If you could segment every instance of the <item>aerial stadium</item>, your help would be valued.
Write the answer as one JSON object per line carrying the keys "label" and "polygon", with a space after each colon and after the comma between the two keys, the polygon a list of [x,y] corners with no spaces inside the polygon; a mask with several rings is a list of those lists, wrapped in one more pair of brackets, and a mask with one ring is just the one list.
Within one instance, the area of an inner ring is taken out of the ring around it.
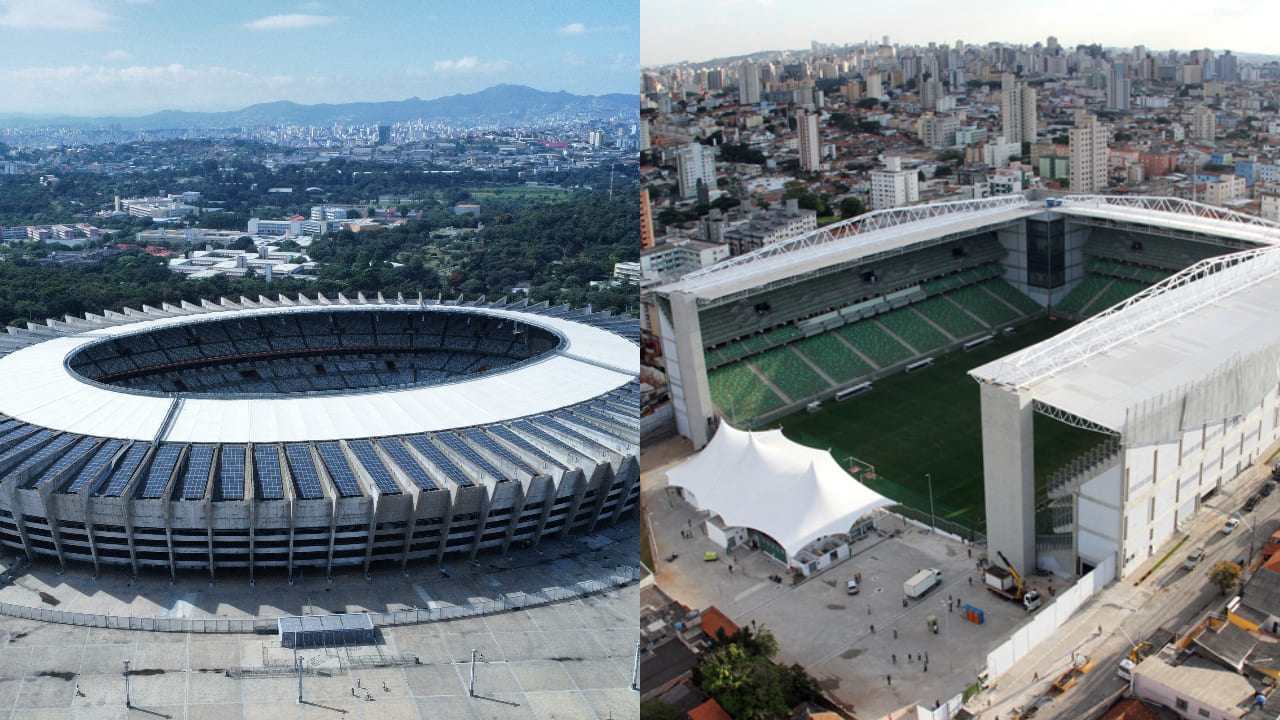
{"label": "aerial stadium", "polygon": [[0,338],[0,509],[0,543],[29,557],[132,569],[208,571],[231,568],[293,574],[300,569],[399,568],[521,547],[618,523],[638,500],[638,329],[633,319],[545,304],[348,297],[339,295],[164,305],[32,324]]}
{"label": "aerial stadium", "polygon": [[1026,197],[1019,195],[876,211],[701,269],[655,290],[660,332],[678,430],[701,449],[722,421],[741,428],[779,426],[788,436],[830,451],[859,480],[918,511],[939,504],[938,517],[978,517],[972,537],[1005,554],[1021,574],[1037,567],[1071,575],[1113,559],[1119,576],[1138,565],[1195,514],[1203,499],[1236,480],[1280,435],[1280,331],[1271,320],[1280,302],[1280,224],[1227,210],[1172,198],[1101,196]]}

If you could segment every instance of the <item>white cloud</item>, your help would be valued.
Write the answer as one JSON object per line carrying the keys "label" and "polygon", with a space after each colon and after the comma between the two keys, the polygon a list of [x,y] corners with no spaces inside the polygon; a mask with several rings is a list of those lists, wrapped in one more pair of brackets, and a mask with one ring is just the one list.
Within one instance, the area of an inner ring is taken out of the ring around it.
{"label": "white cloud", "polygon": [[561,27],[557,28],[556,33],[560,35],[569,36],[580,36],[589,34],[600,33],[624,32],[629,29],[626,25],[611,26],[599,26],[591,27],[584,24],[574,22]]}
{"label": "white cloud", "polygon": [[[6,102],[15,107],[39,108],[43,111],[80,115],[106,113],[128,115],[138,115],[163,109],[206,110],[222,110],[243,107],[250,104],[280,99],[292,94],[303,95],[301,83],[289,75],[258,76],[219,66],[187,66],[180,64],[151,66],[128,66],[90,65],[50,67],[0,68],[0,84],[6,88]],[[122,98],[145,98],[149,105],[122,103]]]}
{"label": "white cloud", "polygon": [[480,62],[476,56],[467,56],[454,60],[446,60],[436,61],[433,66],[436,73],[492,73],[506,71],[510,64],[507,60],[493,60]]}
{"label": "white cloud", "polygon": [[0,0],[0,27],[27,29],[49,29],[79,31],[93,31],[106,29],[113,17],[90,0]]}
{"label": "white cloud", "polygon": [[264,17],[244,24],[243,28],[251,30],[270,30],[301,29],[315,27],[330,24],[337,21],[339,17],[326,15],[304,14],[283,14]]}
{"label": "white cloud", "polygon": [[132,58],[131,53],[123,49],[115,49],[103,54],[103,61],[123,61]]}

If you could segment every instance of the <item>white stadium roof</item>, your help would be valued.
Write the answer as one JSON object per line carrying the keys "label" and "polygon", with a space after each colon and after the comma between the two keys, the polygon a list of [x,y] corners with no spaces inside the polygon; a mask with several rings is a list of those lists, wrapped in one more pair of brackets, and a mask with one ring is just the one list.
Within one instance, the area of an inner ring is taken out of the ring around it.
{"label": "white stadium roof", "polygon": [[188,397],[130,391],[86,380],[68,369],[68,358],[82,347],[112,338],[206,320],[286,313],[398,310],[416,309],[417,304],[367,301],[360,304],[287,305],[264,307],[229,306],[182,315],[95,328],[34,343],[0,357],[0,376],[6,379],[5,393],[0,393],[0,413],[38,426],[80,434],[151,441],[165,428],[162,440],[178,442],[278,442],[349,439],[428,432],[489,423],[556,410],[600,396],[634,380],[640,368],[637,345],[612,332],[570,319],[487,306],[425,305],[424,310],[489,315],[543,328],[564,337],[563,346],[510,370],[485,374],[464,381],[430,386],[281,397],[260,396]]}
{"label": "white stadium roof", "polygon": [[1037,402],[1116,433],[1126,428],[1126,412],[1144,403],[1199,383],[1234,358],[1247,358],[1280,343],[1280,326],[1275,321],[1276,308],[1280,308],[1280,248],[1273,246],[1203,260],[1126,301],[1054,337],[970,371],[975,379],[1031,392]]}
{"label": "white stadium roof", "polygon": [[1043,200],[1030,200],[1020,194],[981,199],[921,205],[879,210],[794,237],[701,269],[655,290],[662,295],[681,291],[708,301],[811,273],[879,253],[910,250],[911,246],[943,236],[970,234],[1049,211],[1057,214],[1161,227],[1228,238],[1264,245],[1280,244],[1280,224],[1221,208],[1174,198],[1131,196],[1068,196],[1050,199],[1057,204],[1051,207]]}

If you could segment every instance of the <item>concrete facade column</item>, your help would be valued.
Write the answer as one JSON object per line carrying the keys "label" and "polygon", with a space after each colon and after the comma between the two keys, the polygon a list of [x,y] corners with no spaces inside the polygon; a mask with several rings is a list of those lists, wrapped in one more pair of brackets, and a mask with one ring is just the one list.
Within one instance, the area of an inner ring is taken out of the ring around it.
{"label": "concrete facade column", "polygon": [[664,353],[666,358],[669,388],[675,410],[678,431],[691,439],[695,451],[705,446],[711,435],[709,426],[715,415],[715,408],[711,400],[706,382],[697,378],[706,378],[706,370],[696,297],[682,292],[669,295],[670,319],[659,312]]}
{"label": "concrete facade column", "polygon": [[1035,512],[1033,407],[1031,394],[988,383],[980,383],[985,503],[987,522],[988,558],[996,558],[996,551],[1003,552],[1019,575],[1029,576],[1035,566]]}

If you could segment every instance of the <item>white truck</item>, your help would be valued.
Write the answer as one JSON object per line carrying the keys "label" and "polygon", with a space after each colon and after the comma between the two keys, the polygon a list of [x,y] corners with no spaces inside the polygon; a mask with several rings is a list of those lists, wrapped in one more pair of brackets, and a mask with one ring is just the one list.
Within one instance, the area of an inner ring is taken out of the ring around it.
{"label": "white truck", "polygon": [[922,596],[941,582],[942,574],[938,569],[931,568],[920,570],[904,583],[904,593],[908,598],[915,599]]}

